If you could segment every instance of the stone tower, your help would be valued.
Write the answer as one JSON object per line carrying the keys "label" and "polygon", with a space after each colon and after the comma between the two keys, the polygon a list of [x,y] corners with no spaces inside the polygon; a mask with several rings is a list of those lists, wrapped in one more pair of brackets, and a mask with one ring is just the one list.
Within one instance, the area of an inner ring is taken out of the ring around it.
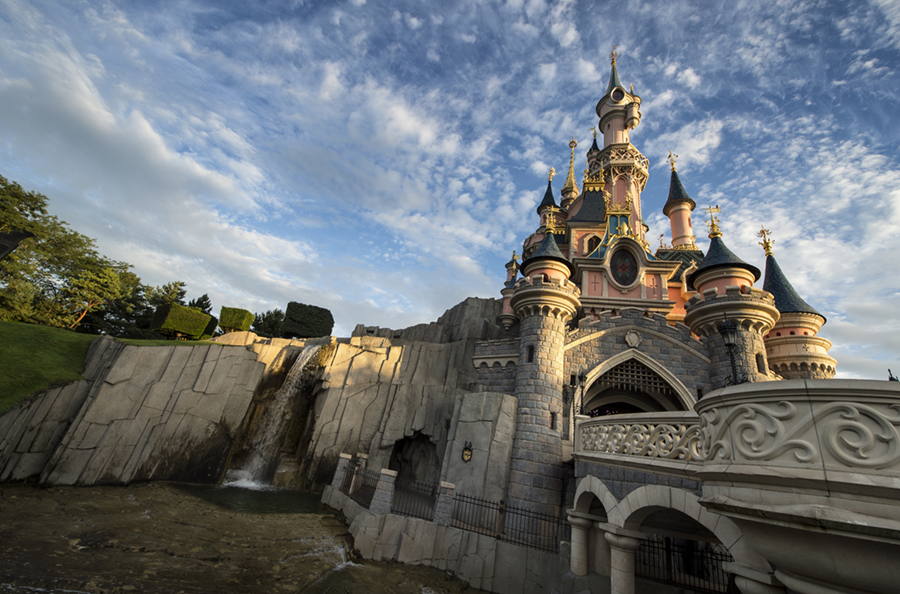
{"label": "stone tower", "polygon": [[772,247],[774,242],[770,239],[768,230],[762,229],[758,235],[764,240],[759,244],[764,247],[767,257],[763,289],[773,295],[781,317],[765,338],[769,368],[786,379],[831,379],[835,374],[836,361],[827,354],[832,342],[817,335],[827,319],[799,296],[782,271],[774,256]]}
{"label": "stone tower", "polygon": [[[760,270],[743,261],[726,247],[713,212],[718,212],[718,208],[710,208],[710,247],[700,266],[688,275],[687,282],[696,293],[685,305],[686,313],[684,321],[693,333],[706,342],[710,360],[709,374],[711,385],[716,388],[735,382],[756,382],[777,379],[769,373],[764,337],[780,318],[773,296],[769,293],[753,287],[753,283],[760,278]],[[723,332],[726,324],[731,324],[734,333]]]}
{"label": "stone tower", "polygon": [[522,265],[523,278],[515,284],[510,304],[519,320],[520,346],[515,388],[517,398],[516,429],[511,458],[508,504],[554,515],[558,511],[563,478],[561,433],[563,418],[564,348],[567,324],[580,308],[580,290],[569,279],[573,271],[572,265],[562,254],[552,233],[546,233],[538,249]]}

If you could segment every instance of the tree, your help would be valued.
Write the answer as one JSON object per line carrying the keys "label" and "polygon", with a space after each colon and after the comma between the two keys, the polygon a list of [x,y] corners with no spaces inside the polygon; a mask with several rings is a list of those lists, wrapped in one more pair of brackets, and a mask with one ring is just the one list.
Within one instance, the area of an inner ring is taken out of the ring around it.
{"label": "tree", "polygon": [[270,338],[281,337],[282,334],[281,329],[284,318],[284,311],[277,309],[267,311],[261,314],[256,312],[252,327],[252,331],[261,336]]}
{"label": "tree", "polygon": [[282,324],[282,335],[286,338],[305,338],[327,336],[331,333],[334,323],[333,316],[329,310],[321,307],[293,302],[289,302],[285,314],[285,318]]}
{"label": "tree", "polygon": [[244,332],[248,330],[255,319],[255,315],[247,310],[237,308],[233,308],[222,306],[220,313],[219,326],[226,332]]}
{"label": "tree", "polygon": [[204,314],[211,314],[212,308],[212,304],[209,298],[208,294],[204,293],[200,298],[190,300],[186,306],[201,310]]}
{"label": "tree", "polygon": [[48,199],[41,194],[24,190],[20,185],[0,176],[0,232],[6,233],[17,230],[33,233],[35,237],[23,239],[18,248],[0,262],[0,320],[18,321],[64,327],[71,327],[108,299],[115,291],[109,292],[115,283],[113,277],[127,271],[130,265],[110,260],[98,254],[93,240],[69,228],[66,223],[47,212]]}
{"label": "tree", "polygon": [[150,325],[153,331],[175,338],[191,338],[196,339],[203,336],[211,322],[212,316],[176,303],[169,303],[158,308],[154,314]]}
{"label": "tree", "polygon": [[184,299],[186,295],[186,284],[181,281],[173,281],[161,286],[151,287],[147,287],[145,291],[146,298],[150,306],[155,309],[173,303],[184,306],[185,304]]}

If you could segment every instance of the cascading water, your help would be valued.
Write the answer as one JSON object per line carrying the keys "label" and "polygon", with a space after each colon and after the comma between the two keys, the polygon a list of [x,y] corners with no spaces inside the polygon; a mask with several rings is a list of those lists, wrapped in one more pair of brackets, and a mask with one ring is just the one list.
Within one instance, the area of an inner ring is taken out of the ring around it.
{"label": "cascading water", "polygon": [[222,486],[228,486],[255,489],[268,488],[268,484],[264,483],[266,472],[273,460],[280,445],[278,441],[286,411],[302,380],[303,370],[311,358],[317,353],[321,346],[317,345],[305,346],[295,360],[282,385],[278,390],[260,418],[248,448],[250,453],[248,459],[238,468],[232,468],[228,470]]}

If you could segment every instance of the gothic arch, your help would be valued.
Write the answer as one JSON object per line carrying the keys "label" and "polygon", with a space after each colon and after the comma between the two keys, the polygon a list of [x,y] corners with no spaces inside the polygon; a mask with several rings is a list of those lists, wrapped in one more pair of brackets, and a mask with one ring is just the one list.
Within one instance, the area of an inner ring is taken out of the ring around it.
{"label": "gothic arch", "polygon": [[681,381],[656,360],[635,348],[632,348],[621,352],[607,359],[588,372],[585,385],[589,386],[610,370],[622,363],[633,359],[642,363],[660,376],[672,388],[684,410],[693,410],[696,403],[696,399]]}

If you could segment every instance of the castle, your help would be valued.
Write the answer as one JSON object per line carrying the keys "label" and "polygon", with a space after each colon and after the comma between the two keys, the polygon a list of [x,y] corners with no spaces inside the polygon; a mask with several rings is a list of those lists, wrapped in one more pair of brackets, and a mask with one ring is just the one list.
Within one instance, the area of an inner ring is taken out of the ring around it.
{"label": "castle", "polygon": [[433,322],[399,330],[358,325],[350,338],[325,337],[306,341],[261,338],[252,333],[227,333],[213,345],[136,347],[104,337],[92,344],[83,381],[47,389],[0,415],[0,481],[36,480],[45,485],[94,485],[163,480],[219,484],[227,471],[262,451],[253,437],[262,425],[273,427],[259,477],[284,487],[323,489],[323,502],[343,512],[361,557],[425,564],[451,571],[475,587],[500,593],[611,591],[616,594],[683,591],[755,594],[897,592],[900,550],[900,382],[835,380],[829,341],[817,335],[826,319],[797,294],[776,261],[768,231],[760,230],[766,274],[728,250],[713,206],[707,209],[710,243],[705,255],[695,244],[692,216],[696,206],[671,160],[671,185],[663,211],[671,223],[672,246],[650,249],[640,199],[649,175],[649,162],[630,142],[630,131],[641,122],[641,98],[621,84],[613,52],[609,84],[596,109],[599,120],[580,190],[575,179],[575,141],[570,142],[569,169],[557,202],[551,179],[537,211],[539,226],[524,242],[521,263],[511,258],[499,299],[467,299]]}

